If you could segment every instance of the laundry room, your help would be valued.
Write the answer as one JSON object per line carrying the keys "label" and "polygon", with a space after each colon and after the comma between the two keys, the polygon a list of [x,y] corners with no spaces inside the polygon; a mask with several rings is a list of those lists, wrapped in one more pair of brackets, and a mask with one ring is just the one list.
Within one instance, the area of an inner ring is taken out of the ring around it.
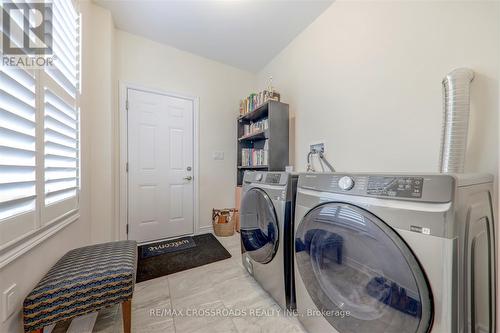
{"label": "laundry room", "polygon": [[461,1],[253,0],[2,0],[0,87],[0,333],[193,333],[197,332],[398,333],[500,333],[498,232],[500,129],[500,1],[477,0]]}

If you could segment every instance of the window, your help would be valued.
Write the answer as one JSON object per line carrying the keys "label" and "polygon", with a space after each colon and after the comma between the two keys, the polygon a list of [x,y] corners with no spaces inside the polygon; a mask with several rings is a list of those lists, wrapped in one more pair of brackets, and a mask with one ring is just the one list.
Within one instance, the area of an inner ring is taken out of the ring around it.
{"label": "window", "polygon": [[[55,58],[53,66],[32,69],[4,65],[0,69],[0,249],[9,243],[45,226],[61,220],[78,212],[78,200],[80,184],[80,144],[79,133],[80,125],[78,101],[79,95],[79,16],[75,9],[71,0],[56,0],[52,2],[51,29],[47,29]],[[2,34],[5,39],[5,33],[2,27]]]}

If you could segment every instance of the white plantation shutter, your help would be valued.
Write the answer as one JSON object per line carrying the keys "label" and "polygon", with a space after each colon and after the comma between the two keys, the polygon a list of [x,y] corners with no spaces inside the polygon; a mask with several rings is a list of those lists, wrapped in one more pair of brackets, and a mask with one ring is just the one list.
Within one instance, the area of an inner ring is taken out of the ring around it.
{"label": "white plantation shutter", "polygon": [[56,59],[53,66],[48,68],[47,72],[53,80],[65,90],[71,97],[75,98],[77,93],[78,85],[79,67],[78,58],[79,49],[78,45],[79,35],[79,19],[77,14],[73,7],[71,0],[55,0],[53,3],[52,28],[53,51]]}
{"label": "white plantation shutter", "polygon": [[43,81],[44,101],[43,105],[44,113],[44,164],[45,168],[44,177],[44,206],[42,222],[49,223],[66,214],[75,210],[78,206],[79,172],[79,114],[77,104],[77,97],[79,86],[79,18],[70,0],[55,0],[53,4],[52,28],[53,46],[53,51],[56,58],[52,67],[48,67]]}
{"label": "white plantation shutter", "polygon": [[79,18],[71,0],[54,0],[52,7],[52,29],[47,30],[53,42],[54,66],[37,69],[25,69],[0,65],[0,250],[10,242],[22,238],[28,234],[53,222],[60,221],[78,211],[78,201],[80,182],[80,133],[78,100],[79,96]]}
{"label": "white plantation shutter", "polygon": [[45,186],[45,204],[49,205],[68,198],[76,196],[76,191],[78,184],[78,116],[74,105],[69,105],[58,97],[47,88],[45,91]]}
{"label": "white plantation shutter", "polygon": [[36,81],[33,74],[21,69],[2,67],[0,71],[0,245],[1,245],[30,231],[35,228],[36,187]]}

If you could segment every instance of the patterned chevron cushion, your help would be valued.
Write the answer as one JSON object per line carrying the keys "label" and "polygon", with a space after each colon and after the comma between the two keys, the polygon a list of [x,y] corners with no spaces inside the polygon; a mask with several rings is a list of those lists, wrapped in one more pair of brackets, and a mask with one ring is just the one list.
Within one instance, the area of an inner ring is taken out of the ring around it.
{"label": "patterned chevron cushion", "polygon": [[119,241],[94,245],[72,250],[62,257],[25,299],[23,312],[25,332],[33,331],[59,321],[68,319],[95,311],[131,299],[134,287],[137,261],[137,244],[133,241]]}

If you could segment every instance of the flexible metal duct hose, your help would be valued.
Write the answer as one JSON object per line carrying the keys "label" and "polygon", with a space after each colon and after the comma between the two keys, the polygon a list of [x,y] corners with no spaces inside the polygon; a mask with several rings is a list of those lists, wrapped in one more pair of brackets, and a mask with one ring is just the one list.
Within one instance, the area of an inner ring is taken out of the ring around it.
{"label": "flexible metal duct hose", "polygon": [[442,134],[440,161],[440,171],[443,173],[462,173],[464,170],[465,157],[467,142],[467,137],[469,124],[470,102],[470,84],[474,77],[474,72],[466,68],[460,68],[452,71],[442,81],[443,86],[444,104],[444,118]]}

